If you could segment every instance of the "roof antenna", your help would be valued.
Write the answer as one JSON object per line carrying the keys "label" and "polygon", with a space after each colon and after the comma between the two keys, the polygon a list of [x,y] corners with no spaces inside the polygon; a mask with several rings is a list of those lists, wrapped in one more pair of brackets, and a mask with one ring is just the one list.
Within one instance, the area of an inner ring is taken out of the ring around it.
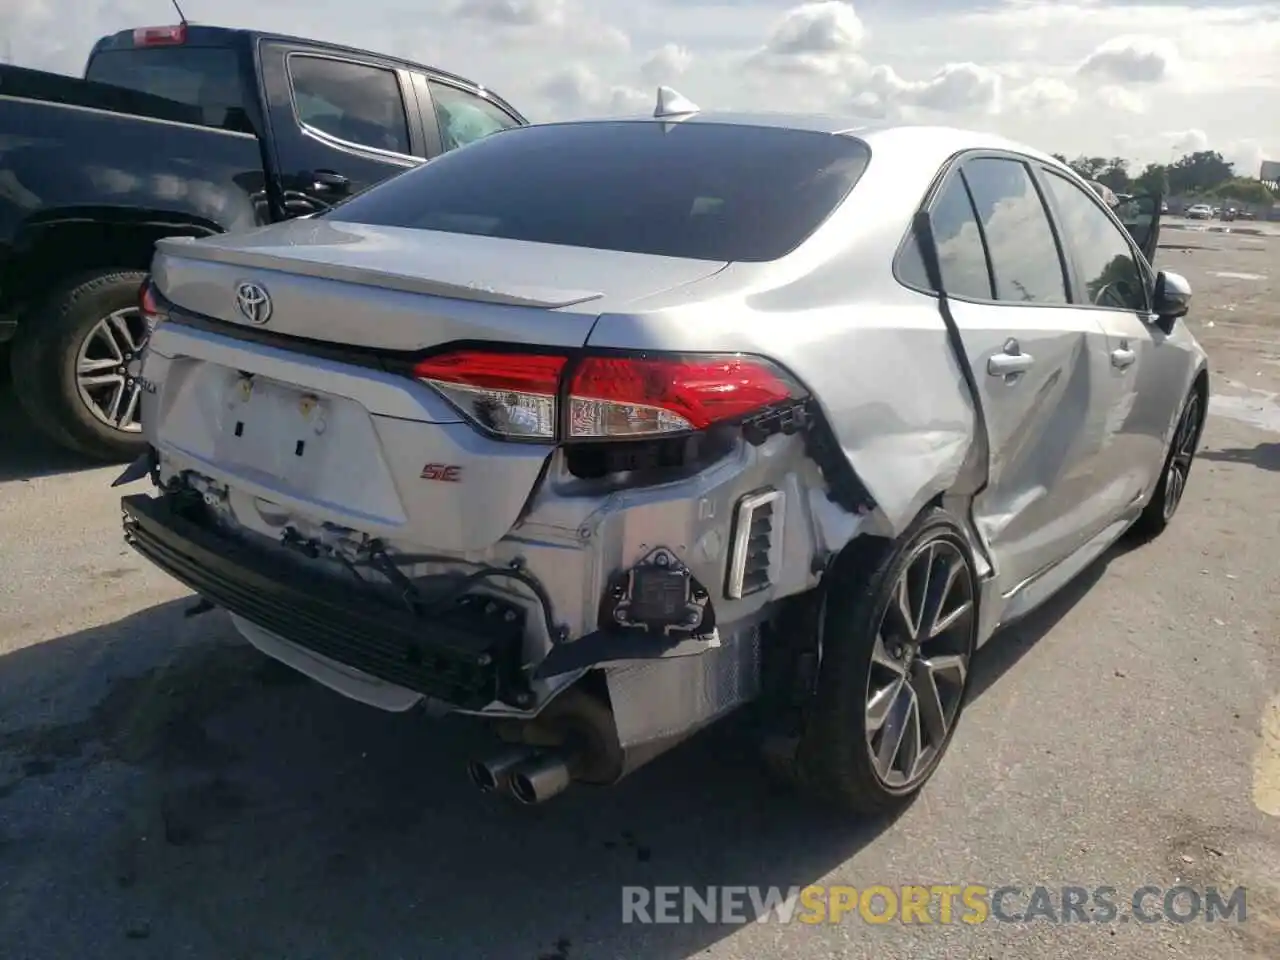
{"label": "roof antenna", "polygon": [[697,113],[701,110],[697,105],[672,88],[665,86],[659,86],[657,93],[657,102],[653,117],[662,118],[684,116]]}
{"label": "roof antenna", "polygon": [[178,13],[180,18],[180,25],[187,26],[188,22],[184,13],[177,0],[170,0],[175,9]]}

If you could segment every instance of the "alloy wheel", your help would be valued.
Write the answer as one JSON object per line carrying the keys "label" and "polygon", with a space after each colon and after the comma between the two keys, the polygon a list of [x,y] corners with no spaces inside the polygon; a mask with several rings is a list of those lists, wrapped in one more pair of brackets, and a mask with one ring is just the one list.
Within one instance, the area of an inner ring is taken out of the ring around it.
{"label": "alloy wheel", "polygon": [[1193,395],[1188,402],[1175,434],[1165,478],[1165,493],[1163,507],[1163,515],[1166,522],[1173,516],[1185,491],[1194,456],[1199,433],[1200,401],[1199,396]]}
{"label": "alloy wheel", "polygon": [[974,576],[961,548],[949,539],[935,539],[916,546],[893,588],[875,638],[867,684],[865,722],[867,745],[876,776],[892,791],[907,791],[928,776],[945,747],[961,706],[977,628]]}
{"label": "alloy wheel", "polygon": [[81,400],[95,418],[113,429],[128,433],[140,433],[140,388],[136,378],[138,362],[149,332],[146,321],[138,309],[132,307],[113,312],[98,323],[83,340],[76,356],[76,387]]}

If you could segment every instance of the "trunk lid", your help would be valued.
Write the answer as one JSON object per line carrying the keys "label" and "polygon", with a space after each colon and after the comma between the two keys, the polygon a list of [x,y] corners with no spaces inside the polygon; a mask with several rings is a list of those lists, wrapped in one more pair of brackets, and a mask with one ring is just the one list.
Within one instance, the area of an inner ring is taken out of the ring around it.
{"label": "trunk lid", "polygon": [[598,314],[719,272],[726,264],[411,229],[330,222],[318,219],[279,224],[244,233],[195,240],[176,238],[159,241],[153,271],[159,289],[172,303],[234,325],[251,323],[237,306],[237,288],[247,281],[266,291],[271,300],[271,316],[259,326],[276,333],[372,348],[412,351],[456,340],[498,340],[563,347],[582,346]]}
{"label": "trunk lid", "polygon": [[[144,429],[175,470],[191,469],[228,487],[228,504],[242,525],[271,537],[328,523],[436,552],[471,553],[488,549],[512,529],[541,476],[551,445],[497,441],[477,431],[434,391],[410,377],[344,360],[332,350],[290,349],[289,341],[238,336],[247,329],[358,347],[413,351],[457,341],[534,344],[561,350],[582,347],[601,310],[708,276],[724,264],[522,243],[491,238],[313,221],[197,241],[161,240],[152,273],[160,293],[179,308],[224,322],[206,326],[162,322],[154,331],[145,363]],[[255,325],[237,304],[237,287],[253,284],[271,299],[271,309]]]}

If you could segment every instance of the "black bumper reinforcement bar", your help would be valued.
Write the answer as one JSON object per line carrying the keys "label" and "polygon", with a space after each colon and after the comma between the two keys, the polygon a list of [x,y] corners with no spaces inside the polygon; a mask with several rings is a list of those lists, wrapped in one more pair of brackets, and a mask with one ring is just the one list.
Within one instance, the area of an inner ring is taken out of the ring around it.
{"label": "black bumper reinforcement bar", "polygon": [[308,575],[260,549],[236,541],[215,530],[199,516],[204,505],[174,494],[157,497],[142,494],[123,497],[121,503],[126,541],[143,556],[211,602],[289,642],[360,671],[463,709],[476,710],[498,700],[521,699],[520,662],[524,616],[511,617],[506,606],[495,614],[494,603],[463,603],[428,620],[415,616],[371,588],[319,574]]}

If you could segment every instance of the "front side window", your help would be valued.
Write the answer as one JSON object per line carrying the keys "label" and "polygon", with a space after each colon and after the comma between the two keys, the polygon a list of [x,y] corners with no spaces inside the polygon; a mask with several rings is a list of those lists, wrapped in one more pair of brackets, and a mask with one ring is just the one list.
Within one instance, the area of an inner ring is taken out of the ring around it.
{"label": "front side window", "polygon": [[331,220],[496,237],[532,242],[703,260],[760,262],[778,259],[802,243],[843,201],[865,170],[871,155],[866,144],[852,137],[780,128],[699,122],[610,121],[521,126],[477,141],[376,186],[324,215]]}
{"label": "front side window", "polygon": [[1014,303],[1065,304],[1068,300],[1063,266],[1047,213],[1026,165],[1018,160],[998,158],[978,158],[964,162],[963,173],[983,228],[991,261],[997,300]]}
{"label": "front side window", "polygon": [[517,121],[494,104],[471,93],[446,84],[428,81],[443,145],[445,151],[452,150],[506,129],[519,125]]}
{"label": "front side window", "polygon": [[1124,233],[1086,192],[1063,176],[1046,169],[1044,178],[1057,211],[1064,241],[1070,248],[1084,287],[1088,303],[1123,310],[1141,311],[1146,309],[1147,301],[1144,274]]}
{"label": "front side window", "polygon": [[287,59],[298,119],[303,125],[348,143],[408,155],[411,149],[407,117],[398,79],[394,71],[348,61],[294,54]]}

